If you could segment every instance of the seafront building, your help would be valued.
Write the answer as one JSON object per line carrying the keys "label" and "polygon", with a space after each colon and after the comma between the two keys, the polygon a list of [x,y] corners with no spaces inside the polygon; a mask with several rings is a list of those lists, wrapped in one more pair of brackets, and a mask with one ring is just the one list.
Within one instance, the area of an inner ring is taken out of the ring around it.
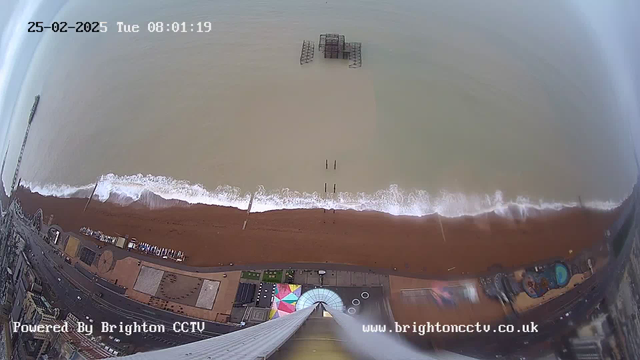
{"label": "seafront building", "polygon": [[11,323],[17,322],[28,325],[62,325],[61,310],[53,306],[45,294],[49,293],[29,258],[32,253],[26,246],[25,239],[9,225],[14,219],[6,219],[12,216],[23,220],[27,223],[31,223],[31,219],[23,214],[16,206],[12,211],[8,211],[3,218],[3,236],[2,240],[6,250],[4,256],[6,268],[4,275],[7,279],[4,296],[6,300],[2,309],[2,344],[3,358],[21,360],[49,358],[82,360],[83,359],[100,359],[109,357],[114,355],[98,343],[97,339],[91,339],[77,332],[73,324],[79,320],[72,313],[68,313],[64,321],[69,322],[71,331],[67,333],[12,332]]}
{"label": "seafront building", "polygon": [[[69,312],[64,321],[60,320],[60,309],[53,307],[42,293],[36,289],[36,292],[27,291],[23,293],[16,290],[16,301],[5,325],[3,336],[7,337],[9,341],[5,350],[8,359],[41,359],[45,354],[49,358],[53,358],[69,360],[96,359],[111,357],[115,354],[108,351],[94,338],[92,339],[78,332],[75,325],[79,319]],[[29,325],[63,325],[66,321],[69,325],[69,332],[54,333],[20,332],[14,333],[8,325],[14,322]],[[24,273],[16,277],[18,282],[34,281],[33,285],[40,281],[36,278],[26,279],[35,276],[27,260],[19,270]]]}
{"label": "seafront building", "polygon": [[[42,295],[32,293],[28,292],[24,302],[23,315],[20,321],[21,324],[34,325],[53,325],[55,320],[59,314],[59,310],[52,307]],[[50,333],[27,332],[22,335],[21,340],[22,344],[17,348],[25,352],[21,356],[38,358],[43,354],[47,352],[50,344]]]}

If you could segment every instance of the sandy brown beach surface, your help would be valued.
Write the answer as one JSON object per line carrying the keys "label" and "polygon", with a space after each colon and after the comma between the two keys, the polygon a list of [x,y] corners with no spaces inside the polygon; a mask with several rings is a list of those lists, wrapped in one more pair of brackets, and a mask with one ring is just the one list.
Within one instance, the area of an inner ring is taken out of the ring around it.
{"label": "sandy brown beach surface", "polygon": [[604,229],[614,221],[619,210],[605,212],[581,209],[567,209],[520,220],[507,219],[494,214],[475,217],[441,218],[444,239],[437,216],[415,217],[395,216],[374,212],[306,210],[286,210],[250,214],[246,230],[241,230],[248,213],[238,209],[204,205],[187,205],[151,210],[140,205],[121,206],[113,203],[93,201],[83,214],[86,199],[75,198],[67,199],[40,196],[20,187],[18,194],[24,210],[31,213],[42,207],[46,219],[53,213],[55,222],[68,231],[78,231],[80,227],[85,226],[111,234],[126,234],[148,243],[184,251],[188,257],[186,264],[196,266],[217,266],[221,264],[257,264],[303,262],[349,264],[388,270],[397,268],[397,273],[422,277],[441,277],[455,275],[485,273],[491,266],[498,265],[508,268],[554,258],[567,258],[602,240]]}

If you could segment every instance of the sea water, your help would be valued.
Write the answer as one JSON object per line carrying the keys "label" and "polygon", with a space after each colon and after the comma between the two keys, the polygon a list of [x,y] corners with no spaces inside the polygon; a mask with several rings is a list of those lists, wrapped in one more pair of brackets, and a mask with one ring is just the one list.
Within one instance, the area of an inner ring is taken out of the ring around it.
{"label": "sea water", "polygon": [[[437,212],[447,217],[508,209],[554,209],[581,204],[597,208],[613,208],[629,194],[637,176],[628,121],[620,115],[607,61],[584,16],[569,3],[554,3],[553,9],[534,2],[507,4],[501,1],[309,1],[154,1],[91,3],[71,0],[54,17],[54,21],[106,21],[107,33],[45,33],[37,47],[13,113],[10,133],[11,145],[3,180],[9,185],[34,94],[42,95],[19,172],[24,184],[40,194],[62,196],[88,196],[98,180],[97,196],[103,201],[116,193],[124,203],[137,200],[146,190],[167,199],[246,208],[254,193],[253,211],[315,207],[381,211],[393,214],[419,216]],[[363,67],[351,70],[346,60],[327,60],[316,50],[320,33],[343,33],[348,41],[362,42]],[[211,32],[168,33],[166,25],[174,22],[192,24],[211,22]],[[299,60],[302,40],[316,41],[315,61],[301,66]],[[118,33],[116,22],[140,25],[139,33]],[[149,31],[149,22],[165,24],[163,33]]]}

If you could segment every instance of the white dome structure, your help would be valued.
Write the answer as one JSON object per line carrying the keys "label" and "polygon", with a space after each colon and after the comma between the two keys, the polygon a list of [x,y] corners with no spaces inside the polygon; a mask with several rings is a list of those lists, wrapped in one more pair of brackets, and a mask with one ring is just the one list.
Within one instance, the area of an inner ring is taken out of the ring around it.
{"label": "white dome structure", "polygon": [[299,311],[308,307],[312,306],[317,303],[322,303],[326,306],[339,311],[343,311],[344,305],[339,295],[332,291],[328,289],[322,288],[317,288],[306,292],[301,295],[296,304],[296,311]]}

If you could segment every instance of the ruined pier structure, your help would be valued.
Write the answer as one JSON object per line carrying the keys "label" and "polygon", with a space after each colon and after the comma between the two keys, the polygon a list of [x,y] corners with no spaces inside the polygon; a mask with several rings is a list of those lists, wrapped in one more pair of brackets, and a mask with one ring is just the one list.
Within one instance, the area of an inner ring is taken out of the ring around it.
{"label": "ruined pier structure", "polygon": [[[335,59],[349,59],[349,68],[358,68],[362,66],[361,46],[360,42],[345,42],[345,36],[340,34],[321,34],[320,36],[318,49],[320,53],[324,53],[324,58]],[[305,64],[313,61],[315,44],[311,41],[305,40],[303,43],[300,60],[300,65]]]}

